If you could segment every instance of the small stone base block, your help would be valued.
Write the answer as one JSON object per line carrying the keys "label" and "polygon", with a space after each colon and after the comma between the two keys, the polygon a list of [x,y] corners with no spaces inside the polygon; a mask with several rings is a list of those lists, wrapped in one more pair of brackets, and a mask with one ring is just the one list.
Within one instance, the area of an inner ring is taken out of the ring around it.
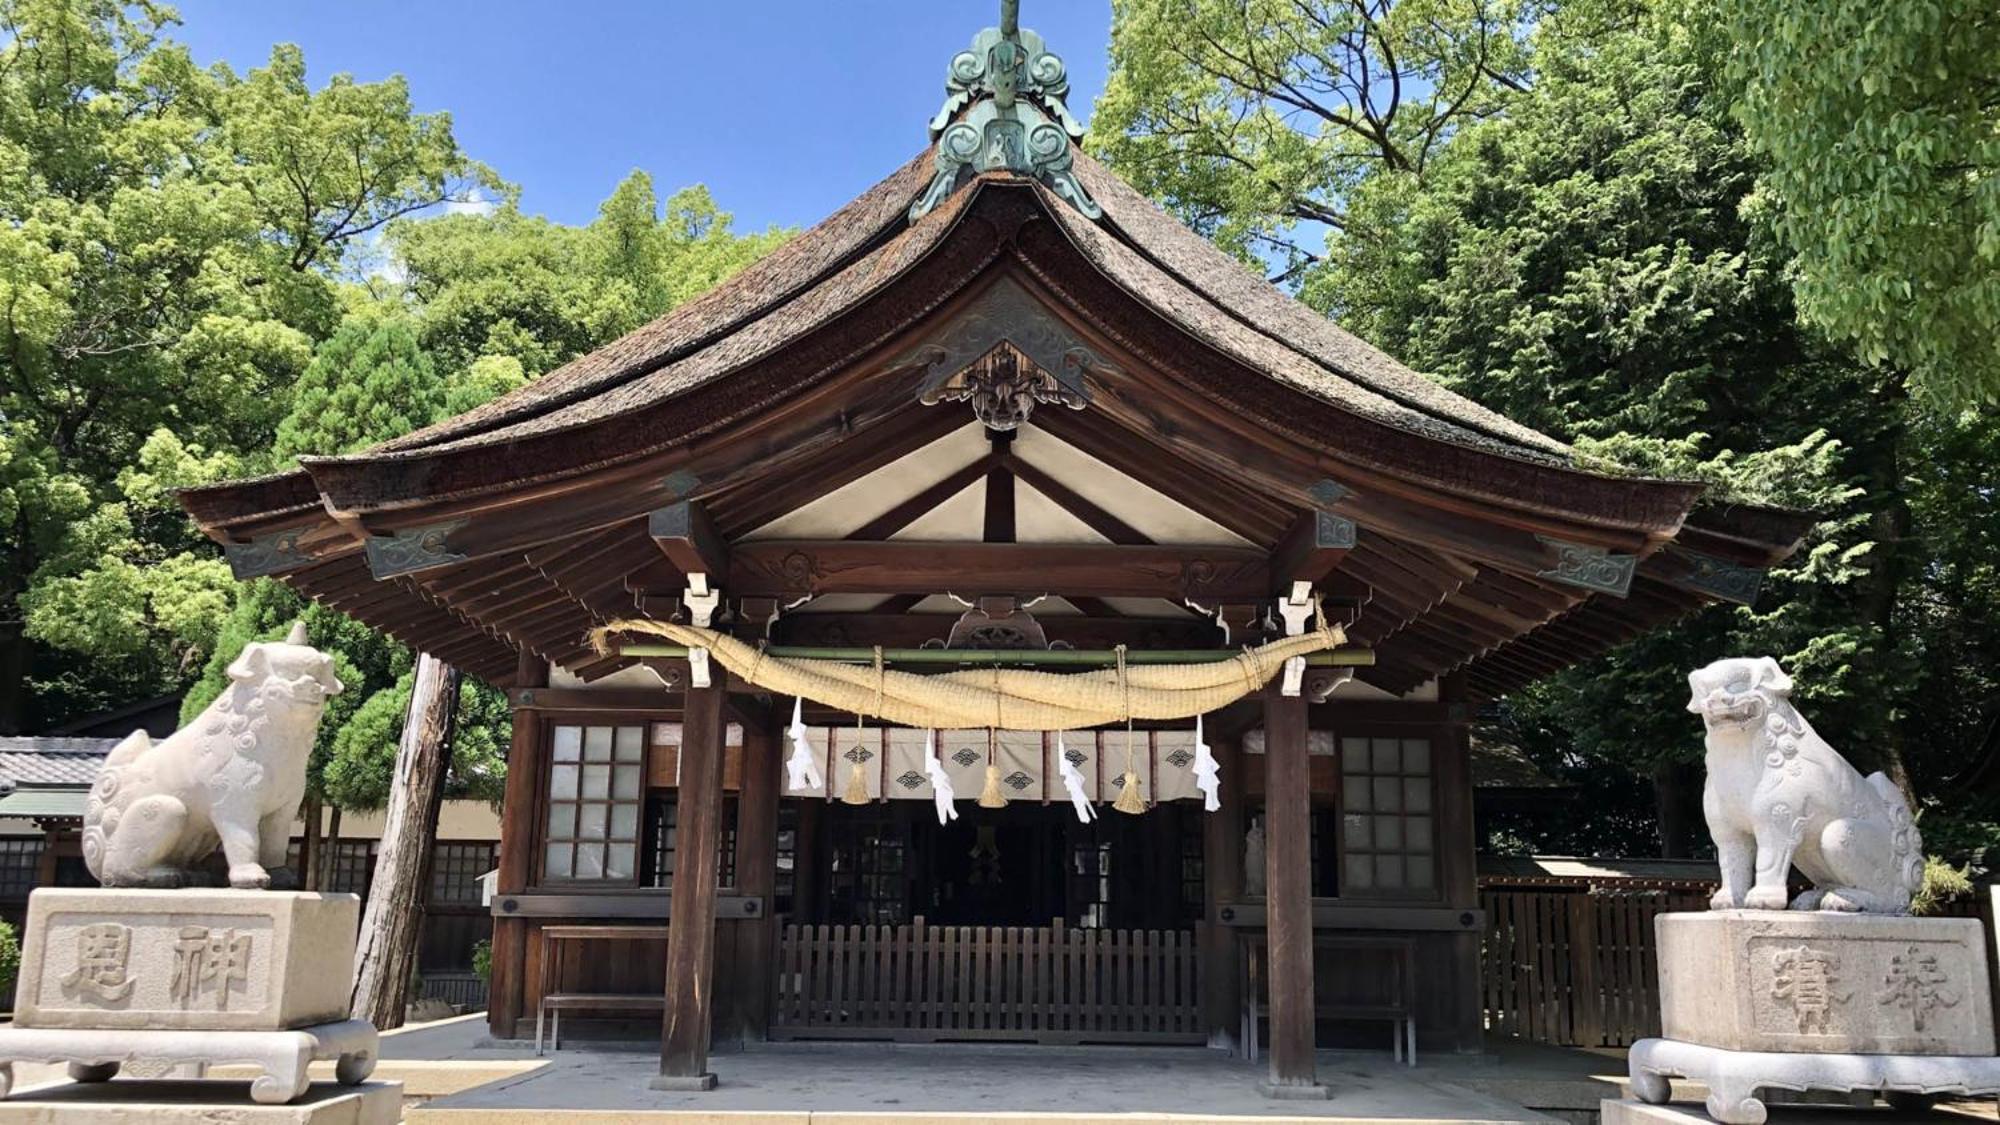
{"label": "small stone base block", "polygon": [[1764,1125],[1768,1112],[1758,1093],[1762,1089],[1880,1092],[1893,1101],[1909,1101],[1942,1094],[1979,1095],[2000,1092],[2000,1057],[1911,1056],[1815,1053],[1740,1052],[1664,1039],[1644,1039],[1633,1045],[1627,1060],[1632,1095],[1646,1105],[1664,1105],[1670,1098],[1670,1075],[1701,1082],[1710,1089],[1705,1108],[1711,1118],[1726,1125]]}
{"label": "small stone base block", "polygon": [[43,889],[30,895],[15,1007],[17,1028],[121,1028],[154,1030],[279,1031],[342,1021],[347,1017],[360,901],[354,895],[235,890]]}
{"label": "small stone base block", "polygon": [[343,1087],[361,1084],[372,1073],[380,1051],[377,1031],[368,1021],[351,1020],[309,1028],[274,1032],[167,1031],[0,1028],[0,1099],[11,1090],[15,1062],[68,1062],[71,1078],[88,1084],[111,1081],[126,1064],[243,1064],[257,1067],[261,1073],[250,1083],[249,1096],[259,1104],[280,1105],[298,1098],[309,1089],[308,1064],[315,1060],[335,1060],[335,1078]]}
{"label": "small stone base block", "polygon": [[648,1088],[656,1090],[678,1092],[703,1092],[715,1089],[718,1079],[712,1072],[694,1076],[679,1076],[657,1075],[648,1080]]}
{"label": "small stone base block", "polygon": [[1317,1083],[1309,1084],[1286,1084],[1267,1082],[1259,1084],[1259,1092],[1268,1099],[1305,1101],[1312,1100],[1327,1100],[1330,1096],[1330,1091],[1325,1085]]}
{"label": "small stone base block", "polygon": [[0,1102],[0,1125],[211,1125],[222,1120],[237,1125],[394,1125],[402,1118],[402,1085],[394,1082],[369,1083],[353,1088],[318,1083],[295,1103],[268,1106],[245,1104],[240,1084],[214,1081],[145,1080],[49,1088],[20,1099]]}
{"label": "small stone base block", "polygon": [[1902,1055],[1973,1056],[1994,1054],[1995,1040],[1982,924],[1974,918],[1933,918],[1798,911],[1715,911],[1661,915],[1656,919],[1663,1037],[1732,1051]]}

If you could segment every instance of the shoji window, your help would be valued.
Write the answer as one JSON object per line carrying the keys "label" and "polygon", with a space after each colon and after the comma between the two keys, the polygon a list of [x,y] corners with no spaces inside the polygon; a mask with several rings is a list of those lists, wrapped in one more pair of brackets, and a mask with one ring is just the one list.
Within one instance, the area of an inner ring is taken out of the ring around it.
{"label": "shoji window", "polygon": [[1437,883],[1432,785],[1432,744],[1428,738],[1343,736],[1340,740],[1342,838],[1341,895],[1346,896],[1427,897],[1434,894]]}
{"label": "shoji window", "polygon": [[551,881],[591,881],[634,884],[637,879],[644,787],[645,726],[557,725],[552,728],[548,791],[549,807],[542,877]]}

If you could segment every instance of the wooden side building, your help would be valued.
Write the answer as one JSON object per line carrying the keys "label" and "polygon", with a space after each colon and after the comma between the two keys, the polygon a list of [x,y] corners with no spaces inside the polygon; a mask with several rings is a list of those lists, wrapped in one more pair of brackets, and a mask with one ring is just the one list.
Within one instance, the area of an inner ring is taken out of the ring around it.
{"label": "wooden side building", "polygon": [[[1408,1020],[1420,1050],[1476,1050],[1480,1043],[1479,934],[1467,744],[1471,707],[1713,602],[1753,599],[1761,571],[1792,552],[1807,523],[1799,514],[1705,501],[1701,484],[1589,472],[1564,445],[1446,391],[1264,283],[1080,151],[1059,60],[1013,18],[1013,4],[954,61],[931,147],[838,212],[699,299],[491,404],[357,455],[305,459],[297,471],[186,492],[183,502],[243,577],[268,575],[510,691],[516,714],[501,848],[490,1022],[496,1035],[528,1035],[552,996],[571,1016],[664,1013],[662,1080],[700,1084],[711,1038],[826,1037],[1268,1044],[1276,1093],[1313,1091],[1313,1048],[1360,1019]],[[1005,766],[1007,804],[939,825],[914,758],[923,737],[804,705],[828,782],[812,795],[786,791],[780,765],[793,701],[764,697],[716,669],[703,687],[685,659],[592,650],[585,633],[615,619],[696,615],[719,592],[713,620],[743,637],[833,656],[877,647],[975,653],[1226,649],[1285,632],[1285,606],[1314,596],[1346,630],[1348,667],[1312,667],[1289,695],[1280,682],[1203,721],[1224,770],[1220,810],[1206,814],[1188,779],[1188,724],[1088,732],[942,732],[951,769]],[[1106,803],[1128,761],[1143,775],[1147,812],[1079,821],[1055,778],[1059,745]]]}

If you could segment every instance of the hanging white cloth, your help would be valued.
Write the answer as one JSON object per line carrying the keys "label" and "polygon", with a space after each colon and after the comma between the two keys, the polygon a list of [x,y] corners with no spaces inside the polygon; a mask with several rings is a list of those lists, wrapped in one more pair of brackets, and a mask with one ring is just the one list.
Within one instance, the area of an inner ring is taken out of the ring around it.
{"label": "hanging white cloth", "polygon": [[938,756],[935,730],[927,730],[924,751],[924,768],[933,789],[933,795],[940,826],[959,817],[954,804],[955,794],[950,777]]}
{"label": "hanging white cloth", "polygon": [[1069,758],[1061,732],[1057,732],[1056,755],[1060,777],[1080,821],[1087,824],[1097,817],[1085,787],[1085,779],[1077,767]]}
{"label": "hanging white cloth", "polygon": [[816,755],[808,737],[808,729],[802,717],[802,697],[795,700],[794,714],[788,732],[793,744],[793,751],[787,762],[789,791],[825,793],[824,776],[816,760]]}
{"label": "hanging white cloth", "polygon": [[1195,757],[1193,768],[1196,786],[1203,794],[1205,811],[1210,812],[1218,811],[1220,806],[1219,797],[1220,780],[1219,775],[1219,763],[1213,758],[1211,750],[1204,737],[1202,716],[1197,715],[1194,733]]}

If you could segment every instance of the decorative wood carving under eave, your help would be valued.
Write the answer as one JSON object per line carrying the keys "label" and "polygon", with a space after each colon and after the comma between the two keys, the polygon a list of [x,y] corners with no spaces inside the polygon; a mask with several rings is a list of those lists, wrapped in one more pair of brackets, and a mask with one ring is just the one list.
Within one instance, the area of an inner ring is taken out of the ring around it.
{"label": "decorative wood carving under eave", "polygon": [[[994,430],[1012,430],[1028,420],[1036,404],[1055,404],[1082,410],[1092,399],[1085,375],[1117,372],[1011,278],[1003,277],[993,283],[920,345],[891,366],[896,369],[919,367],[929,372],[917,395],[920,402],[970,401],[979,420]],[[1029,364],[1025,371],[1019,367],[1021,358]]]}
{"label": "decorative wood carving under eave", "polygon": [[398,529],[389,535],[370,535],[364,543],[371,572],[380,579],[463,561],[468,557],[452,550],[449,545],[450,535],[468,524],[468,519],[456,519],[428,525]]}
{"label": "decorative wood carving under eave", "polygon": [[279,574],[300,568],[317,560],[301,547],[300,541],[309,529],[300,526],[253,537],[246,542],[231,542],[223,544],[224,555],[236,580],[243,580]]}
{"label": "decorative wood carving under eave", "polygon": [[1599,592],[1624,597],[1629,591],[1639,560],[1638,556],[1610,552],[1602,547],[1572,543],[1544,536],[1542,540],[1555,550],[1556,556],[1553,566],[1539,572],[1537,576]]}
{"label": "decorative wood carving under eave", "polygon": [[1748,606],[1756,602],[1766,570],[1746,565],[1676,545],[1666,551],[1663,566],[1678,564],[1679,573],[1662,577],[1675,585],[1702,593],[1722,601]]}

